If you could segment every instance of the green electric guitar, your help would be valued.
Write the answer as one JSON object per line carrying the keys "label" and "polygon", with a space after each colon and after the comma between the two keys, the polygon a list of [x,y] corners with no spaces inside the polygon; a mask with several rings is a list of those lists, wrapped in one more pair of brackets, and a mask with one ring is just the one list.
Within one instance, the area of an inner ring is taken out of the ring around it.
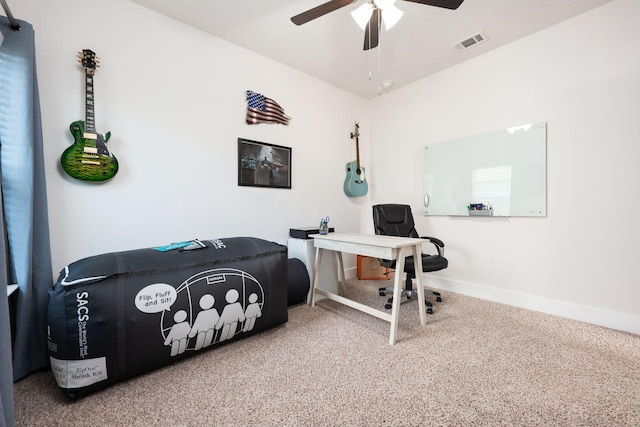
{"label": "green electric guitar", "polygon": [[344,184],[344,191],[347,196],[352,197],[361,197],[367,194],[368,190],[368,186],[365,175],[365,170],[363,166],[361,166],[359,158],[359,125],[356,121],[354,132],[350,134],[351,139],[356,139],[356,161],[353,161],[346,164],[347,175]]}
{"label": "green electric guitar", "polygon": [[94,52],[88,49],[78,53],[80,62],[85,72],[85,121],[76,121],[70,124],[70,131],[74,139],[74,144],[66,149],[61,156],[61,165],[63,170],[72,177],[82,181],[93,182],[106,181],[114,177],[118,170],[118,162],[115,156],[107,150],[106,143],[112,135],[108,131],[104,136],[96,132],[95,125],[94,79],[95,71],[99,61]]}

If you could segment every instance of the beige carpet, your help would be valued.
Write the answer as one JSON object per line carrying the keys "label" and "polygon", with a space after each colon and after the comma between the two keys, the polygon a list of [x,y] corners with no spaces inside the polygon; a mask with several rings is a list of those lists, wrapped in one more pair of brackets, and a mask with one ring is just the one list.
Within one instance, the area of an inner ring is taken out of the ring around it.
{"label": "beige carpet", "polygon": [[[203,353],[157,371],[126,381],[72,403],[62,394],[49,371],[35,373],[15,384],[17,426],[440,426],[640,426],[640,336],[620,332],[451,293],[443,293],[444,302],[437,304],[425,327],[419,325],[416,301],[402,304],[398,343],[394,346],[388,345],[389,323],[326,300],[313,309],[305,305],[291,306],[289,322],[281,327]],[[381,307],[384,302],[375,289],[380,282],[350,282],[349,293],[353,298]]]}

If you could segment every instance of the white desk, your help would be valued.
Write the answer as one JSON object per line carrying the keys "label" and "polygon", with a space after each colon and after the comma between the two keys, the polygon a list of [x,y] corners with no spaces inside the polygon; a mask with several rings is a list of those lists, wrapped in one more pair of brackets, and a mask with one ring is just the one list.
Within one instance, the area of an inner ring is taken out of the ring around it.
{"label": "white desk", "polygon": [[[343,285],[345,281],[344,265],[342,257],[342,252],[392,260],[396,260],[396,272],[404,272],[405,257],[410,256],[414,257],[415,268],[417,272],[422,272],[421,245],[425,243],[425,239],[374,235],[355,233],[330,233],[326,235],[313,235],[315,246],[317,250],[316,268],[314,274],[310,297],[310,306],[315,306],[316,293],[320,295],[387,321],[391,323],[389,344],[392,345],[396,343],[397,327],[402,287],[401,278],[405,275],[400,273],[394,275],[394,293],[391,313],[379,310],[325,290],[318,289],[319,272],[324,253],[327,250],[335,252],[339,266],[338,273],[338,280]],[[420,322],[421,326],[426,324],[426,312],[424,292],[421,273],[416,275]]]}

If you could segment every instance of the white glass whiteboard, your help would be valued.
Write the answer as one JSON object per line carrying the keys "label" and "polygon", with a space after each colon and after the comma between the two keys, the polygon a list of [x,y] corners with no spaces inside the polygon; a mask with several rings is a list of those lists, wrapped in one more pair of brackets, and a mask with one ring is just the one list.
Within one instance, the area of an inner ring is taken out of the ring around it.
{"label": "white glass whiteboard", "polygon": [[457,139],[431,144],[424,148],[424,171],[425,211],[426,215],[469,215],[468,205],[480,203],[491,206],[492,216],[546,216],[546,122],[536,122]]}

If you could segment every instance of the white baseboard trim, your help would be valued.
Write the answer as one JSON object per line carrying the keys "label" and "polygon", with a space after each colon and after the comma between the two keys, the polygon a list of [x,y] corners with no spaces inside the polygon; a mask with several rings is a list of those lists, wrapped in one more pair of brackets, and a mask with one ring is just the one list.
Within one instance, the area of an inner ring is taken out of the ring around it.
{"label": "white baseboard trim", "polygon": [[345,270],[345,279],[350,280],[348,279],[353,279],[357,277],[357,267],[346,267]]}
{"label": "white baseboard trim", "polygon": [[605,310],[603,309],[566,302],[486,286],[443,278],[428,276],[425,281],[430,288],[435,288],[454,292],[478,298],[536,311],[622,331],[640,335],[640,316]]}

